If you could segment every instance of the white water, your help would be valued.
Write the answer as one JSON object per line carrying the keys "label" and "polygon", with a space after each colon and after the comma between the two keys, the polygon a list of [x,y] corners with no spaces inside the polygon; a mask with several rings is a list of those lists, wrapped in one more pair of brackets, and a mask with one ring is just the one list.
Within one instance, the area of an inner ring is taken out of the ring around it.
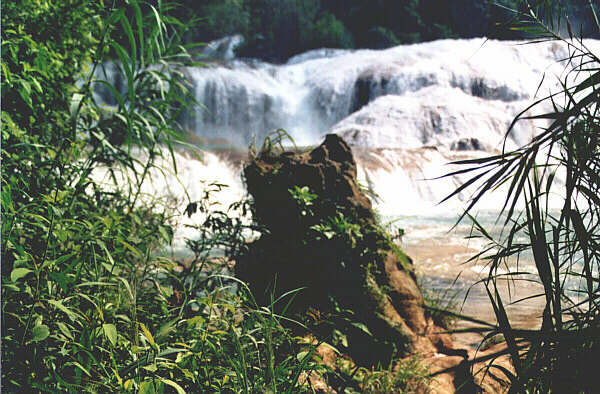
{"label": "white water", "polygon": [[[447,162],[498,153],[503,147],[503,138],[513,118],[535,98],[544,96],[557,88],[558,77],[565,71],[566,46],[555,42],[524,45],[518,42],[503,42],[481,39],[436,41],[381,50],[314,50],[291,58],[286,65],[273,65],[254,60],[231,59],[234,48],[243,38],[236,36],[210,43],[203,55],[221,57],[219,61],[186,70],[193,85],[195,97],[201,105],[185,116],[183,122],[189,132],[197,135],[210,146],[215,144],[246,148],[253,140],[259,147],[263,138],[275,129],[284,128],[298,145],[317,145],[328,132],[339,133],[354,148],[359,168],[359,179],[381,197],[375,208],[387,215],[454,215],[463,209],[470,194],[461,192],[454,200],[437,207],[439,202],[467,178],[459,177],[430,180],[456,169]],[[239,196],[243,194],[241,181],[230,182],[231,164],[224,161],[218,165],[194,170],[192,175],[198,182],[189,184],[191,194],[200,181],[215,178],[231,183]],[[506,140],[505,149],[512,149],[525,143],[546,124],[541,122],[521,121],[513,129]],[[502,192],[483,200],[480,208],[497,209],[502,203]],[[111,62],[107,66],[108,79],[119,81],[117,66]],[[587,41],[588,48],[600,49],[600,41]],[[97,91],[98,95],[111,102],[107,91]],[[544,84],[538,86],[545,72]]]}
{"label": "white water", "polygon": [[235,35],[231,36],[228,36],[211,42],[206,45],[201,52],[201,56],[209,59],[213,59],[230,60],[235,58],[235,51],[244,41],[244,37],[240,35]]}
{"label": "white water", "polygon": [[[189,115],[185,123],[190,131],[207,139],[228,140],[232,145],[246,147],[253,139],[259,144],[268,133],[278,128],[287,130],[298,145],[318,144],[326,132],[340,133],[353,147],[377,148],[358,158],[362,181],[369,184],[383,199],[378,208],[387,214],[403,214],[428,211],[465,179],[454,178],[433,182],[422,180],[440,176],[451,169],[444,164],[454,159],[474,157],[497,152],[502,148],[503,137],[515,115],[533,100],[537,91],[540,98],[556,88],[559,75],[565,71],[563,59],[569,55],[565,46],[557,43],[527,44],[472,39],[468,40],[445,40],[380,50],[318,50],[295,56],[285,65],[273,65],[260,62],[235,60],[188,70],[193,82],[196,99],[205,107]],[[525,143],[546,123],[525,121],[518,123],[509,135],[505,147],[510,150]],[[462,195],[454,203],[446,204],[441,210],[455,211],[461,208],[468,195]],[[485,207],[498,207],[499,200],[491,199]],[[543,73],[547,73],[544,84],[537,90]]]}
{"label": "white water", "polygon": [[[381,50],[314,50],[291,58],[286,65],[273,65],[250,59],[245,60],[233,59],[233,48],[241,42],[241,37],[235,36],[212,42],[203,55],[221,57],[219,61],[186,70],[193,85],[195,97],[202,106],[184,116],[184,125],[209,145],[245,147],[254,140],[259,147],[263,138],[275,129],[284,128],[298,145],[317,145],[328,131],[338,133],[354,148],[359,168],[359,179],[381,197],[375,208],[387,215],[455,215],[463,209],[470,194],[462,193],[449,203],[436,205],[467,178],[459,177],[430,180],[456,169],[447,162],[498,153],[503,147],[503,138],[513,118],[535,98],[544,96],[556,89],[558,78],[565,71],[566,46],[555,42],[524,45],[518,42],[503,42],[481,39],[436,41]],[[230,182],[231,164],[224,161],[219,165],[197,169],[190,175],[199,181],[190,183],[190,194],[200,181],[216,178],[232,184],[239,196],[243,194],[241,181]],[[515,126],[507,138],[505,148],[512,149],[525,143],[546,124],[541,122],[521,121]],[[483,200],[480,208],[497,209],[502,203],[502,192]],[[107,67],[108,78],[118,82],[117,66],[111,62]],[[587,41],[588,48],[600,49],[600,41]],[[107,102],[111,102],[107,91],[97,91]],[[544,84],[537,88],[545,72]]]}
{"label": "white water", "polygon": [[[211,211],[227,211],[231,204],[239,201],[244,197],[245,193],[240,174],[240,168],[227,162],[214,153],[206,151],[193,154],[185,151],[179,152],[175,151],[173,156],[165,149],[160,157],[155,159],[154,166],[150,169],[142,185],[138,199],[138,203],[157,207],[161,210],[166,209],[175,232],[172,246],[174,252],[188,254],[185,250],[185,240],[198,238],[198,231],[191,226],[201,225],[206,218],[206,212],[201,212],[189,217],[183,213],[190,202],[206,200],[208,195]],[[98,168],[92,175],[97,183],[103,185],[108,191],[116,187],[108,168]],[[133,172],[128,170],[112,167],[112,172],[116,177],[116,185],[125,185],[134,181]],[[138,175],[143,172],[143,166],[147,161],[147,155],[133,152],[140,162],[135,164]],[[173,159],[176,163],[177,171],[173,168]]]}
{"label": "white water", "polygon": [[[404,245],[431,281],[429,287],[436,289],[446,287],[461,270],[470,284],[485,271],[482,264],[462,267],[458,264],[483,247],[481,242],[461,240],[469,231],[466,226],[453,233],[446,233],[464,208],[471,194],[463,192],[449,202],[437,204],[468,178],[456,176],[432,180],[455,169],[449,162],[494,154],[503,150],[504,136],[514,117],[534,100],[556,90],[559,78],[565,71],[564,59],[569,55],[566,46],[556,43],[522,44],[481,39],[436,41],[381,50],[315,50],[294,57],[282,65],[273,65],[254,60],[231,59],[239,38],[216,41],[204,54],[222,58],[202,68],[191,68],[186,70],[193,84],[195,97],[202,106],[184,118],[184,127],[210,144],[246,148],[254,139],[259,147],[263,138],[275,129],[284,128],[299,145],[317,145],[328,132],[339,133],[353,147],[359,170],[359,180],[381,197],[374,205],[383,216],[401,218],[397,225],[407,230]],[[245,194],[238,167],[208,151],[201,162],[186,155],[178,155],[179,177],[193,198],[202,197],[208,181],[230,184],[230,188],[213,196],[224,206]],[[542,122],[522,121],[507,136],[505,148],[512,149],[529,141],[546,124]],[[149,195],[171,194],[183,202],[183,189],[167,178],[148,187]],[[502,205],[504,196],[501,190],[483,200],[477,208],[486,210],[487,224]],[[177,237],[180,241],[193,234],[180,225]],[[600,41],[587,41],[588,47],[600,53]],[[558,206],[561,198],[557,192],[551,205]],[[114,81],[117,73],[112,65],[108,72]]]}
{"label": "white water", "polygon": [[[440,128],[454,127],[455,134],[462,135],[461,124],[452,125],[447,112],[438,113],[435,108],[436,98],[453,95],[452,109],[470,106],[478,97],[489,103],[489,111],[484,103],[476,105],[483,110],[481,116],[495,119],[499,110],[506,113],[495,125],[489,125],[497,135],[505,131],[507,119],[532,98],[543,71],[561,73],[564,66],[555,63],[568,55],[565,47],[554,43],[520,47],[516,42],[502,42],[474,39],[470,40],[446,40],[379,50],[342,51],[338,50],[319,50],[296,56],[286,64],[278,66],[255,61],[231,61],[188,70],[193,81],[196,99],[205,107],[188,118],[187,126],[193,132],[206,137],[227,138],[235,145],[246,146],[255,134],[259,141],[273,129],[284,128],[293,136],[297,144],[314,144],[329,130],[341,131],[336,124],[378,97],[388,95],[405,97],[398,104],[406,107],[405,116],[415,116],[421,105],[429,105],[432,126],[425,126],[426,132],[433,132]],[[393,130],[378,130],[393,141],[394,146],[382,145],[378,147],[394,147],[405,142],[402,138],[420,138],[411,130],[401,130],[396,123]],[[355,142],[361,145],[371,146],[389,142],[371,135]],[[439,88],[430,90],[428,94],[410,94],[428,87]],[[449,88],[456,88],[466,93],[462,98]],[[383,121],[379,112],[372,115]],[[382,108],[370,108],[370,113]],[[434,91],[437,97],[428,97]]]}

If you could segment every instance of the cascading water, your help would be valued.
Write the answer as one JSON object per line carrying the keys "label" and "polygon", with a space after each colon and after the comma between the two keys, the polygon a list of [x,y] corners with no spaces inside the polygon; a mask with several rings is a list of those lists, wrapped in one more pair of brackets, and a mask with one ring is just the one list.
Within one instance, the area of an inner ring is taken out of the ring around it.
{"label": "cascading water", "polygon": [[[250,59],[231,59],[234,46],[240,43],[239,37],[221,40],[210,47],[206,54],[221,56],[220,60],[207,61],[206,66],[187,69],[195,97],[201,105],[184,116],[183,125],[207,146],[246,148],[253,140],[259,147],[265,136],[276,129],[285,129],[299,146],[318,144],[327,132],[339,133],[353,147],[359,167],[359,179],[381,197],[375,206],[383,216],[403,218],[399,225],[408,230],[405,240],[407,251],[421,261],[423,269],[430,279],[449,282],[456,275],[457,262],[482,245],[466,245],[444,232],[464,207],[469,194],[461,193],[454,200],[439,206],[435,205],[466,180],[458,176],[431,180],[451,171],[450,161],[479,157],[518,147],[529,141],[546,123],[530,121],[517,122],[505,142],[504,137],[514,117],[536,98],[544,97],[557,88],[558,77],[564,70],[569,54],[566,45],[550,42],[524,45],[518,42],[502,42],[484,39],[446,40],[403,46],[382,50],[314,50],[291,58],[286,64],[274,65]],[[193,181],[185,182],[188,188],[199,188],[201,180],[219,178],[219,167],[211,157],[210,164],[194,166]],[[500,192],[481,203],[480,208],[488,209],[490,219],[502,204],[504,195]],[[224,179],[230,178],[232,164],[220,158]],[[600,41],[589,41],[585,44],[593,51],[600,50]],[[113,63],[107,70],[113,80],[119,77]],[[243,185],[235,181],[235,195],[243,195]],[[436,241],[443,246],[437,254],[431,252]],[[180,156],[179,160],[194,160]]]}
{"label": "cascading water", "polygon": [[[296,56],[283,65],[273,65],[254,60],[213,61],[205,67],[188,69],[196,99],[202,105],[184,118],[188,131],[201,137],[209,144],[245,147],[254,140],[259,145],[267,134],[278,128],[286,129],[297,145],[317,144],[328,131],[340,134],[354,147],[372,148],[369,157],[378,156],[376,149],[385,149],[385,154],[378,161],[388,163],[379,169],[358,160],[367,183],[387,202],[391,183],[406,195],[414,195],[419,205],[380,203],[387,214],[405,214],[429,210],[462,180],[448,179],[434,183],[416,180],[438,177],[449,170],[442,165],[456,158],[494,152],[502,148],[503,138],[514,116],[532,101],[543,73],[558,75],[564,68],[562,60],[568,57],[566,46],[555,43],[525,45],[515,42],[501,42],[482,39],[447,40],[397,47],[385,50],[315,50]],[[509,136],[505,148],[511,149],[528,142],[544,123],[526,121],[518,123]],[[543,95],[556,86],[556,79],[548,76],[538,92]],[[462,202],[446,205],[446,210],[457,210]],[[420,150],[435,148],[436,152]]]}
{"label": "cascading water", "polygon": [[[299,146],[318,144],[326,132],[340,133],[353,147],[363,149],[357,156],[362,180],[383,198],[377,207],[385,214],[398,215],[428,212],[464,179],[457,177],[427,181],[451,171],[445,164],[449,161],[479,156],[517,147],[529,141],[545,123],[525,121],[516,124],[505,143],[503,138],[513,118],[537,96],[542,97],[557,86],[557,76],[563,72],[568,52],[565,45],[552,42],[524,45],[518,42],[503,42],[481,39],[436,41],[381,50],[315,50],[293,57],[286,64],[274,65],[251,59],[231,59],[235,47],[243,38],[234,36],[209,44],[204,56],[222,56],[220,60],[209,60],[204,67],[186,68],[198,106],[183,116],[182,124],[206,146],[245,148],[253,141],[260,146],[265,136],[276,129],[285,129]],[[462,193],[457,200],[434,210],[454,212],[462,208],[467,195]],[[109,62],[105,67],[107,78],[119,84],[118,65]],[[109,92],[99,90],[95,93],[111,104]],[[588,48],[600,47],[597,41],[588,41]],[[497,207],[499,202],[491,199],[488,207]],[[544,84],[538,86],[544,72],[546,76]]]}
{"label": "cascading water", "polygon": [[[557,86],[557,76],[563,72],[568,52],[565,45],[553,42],[524,45],[518,42],[504,42],[482,39],[436,41],[381,50],[349,50],[319,49],[295,56],[285,64],[275,65],[252,59],[231,59],[234,48],[242,42],[241,36],[231,36],[209,44],[203,56],[218,56],[222,59],[207,61],[206,67],[186,68],[198,106],[183,116],[182,123],[189,133],[196,135],[205,147],[245,148],[252,142],[259,146],[269,133],[280,128],[286,130],[299,146],[318,144],[326,132],[340,133],[354,148],[362,148],[357,156],[362,182],[367,184],[382,198],[377,207],[386,215],[401,215],[448,212],[454,213],[464,207],[465,194],[441,207],[434,206],[464,180],[459,177],[428,181],[450,171],[448,161],[475,157],[515,148],[529,141],[545,123],[529,121],[518,122],[504,144],[504,136],[515,115],[532,101],[535,95],[542,97]],[[116,63],[105,64],[106,77],[118,86],[122,81]],[[96,95],[113,104],[108,92],[98,88]],[[486,207],[496,208],[500,201],[490,198]],[[600,42],[588,41],[588,48],[598,48]],[[537,86],[545,72],[544,84]]]}

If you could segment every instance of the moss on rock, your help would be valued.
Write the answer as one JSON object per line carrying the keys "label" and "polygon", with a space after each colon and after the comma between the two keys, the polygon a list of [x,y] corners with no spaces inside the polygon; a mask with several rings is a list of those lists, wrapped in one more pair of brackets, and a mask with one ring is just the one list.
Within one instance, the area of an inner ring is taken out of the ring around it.
{"label": "moss on rock", "polygon": [[271,152],[262,152],[248,163],[244,170],[248,190],[253,198],[253,208],[256,222],[266,230],[260,238],[250,244],[247,252],[237,258],[236,274],[250,286],[259,302],[268,303],[272,294],[276,297],[290,290],[306,287],[295,299],[291,307],[294,312],[306,315],[307,311],[318,311],[319,315],[328,317],[324,323],[313,326],[325,337],[332,337],[332,331],[336,330],[347,338],[346,349],[356,362],[365,365],[388,362],[392,357],[413,352],[433,352],[436,348],[425,336],[430,324],[423,310],[423,297],[417,284],[411,260],[376,221],[370,201],[358,186],[356,179],[356,165],[349,147],[338,135],[326,135],[325,142],[310,152],[302,153],[286,152],[276,155]]}

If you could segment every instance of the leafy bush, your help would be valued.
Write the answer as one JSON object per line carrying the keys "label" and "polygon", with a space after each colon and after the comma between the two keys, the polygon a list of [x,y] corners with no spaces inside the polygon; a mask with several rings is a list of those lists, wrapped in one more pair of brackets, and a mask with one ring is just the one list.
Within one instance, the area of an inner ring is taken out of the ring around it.
{"label": "leafy bush", "polygon": [[382,49],[398,45],[400,44],[400,41],[392,31],[388,29],[383,27],[378,26],[371,29],[367,32],[367,40],[373,48]]}
{"label": "leafy bush", "polygon": [[351,33],[347,29],[342,22],[337,19],[333,14],[325,13],[325,15],[318,19],[314,25],[313,30],[311,47],[316,48],[322,47],[331,48],[349,48],[353,47],[353,41]]}
{"label": "leafy bush", "polygon": [[206,32],[203,36],[207,39],[216,39],[235,34],[239,34],[248,30],[250,20],[248,10],[244,8],[242,1],[236,0],[227,0],[209,4],[200,10],[200,15],[202,15],[202,29]]}
{"label": "leafy bush", "polygon": [[[348,48],[382,48],[403,43],[412,43],[438,39],[458,37],[462,38],[483,37],[498,39],[515,39],[532,38],[531,34],[522,30],[507,29],[506,25],[515,18],[511,9],[519,5],[520,1],[508,0],[455,0],[451,1],[423,0],[386,1],[354,0],[350,1],[330,0],[173,0],[178,5],[168,12],[184,21],[196,17],[200,18],[185,36],[188,41],[207,41],[238,33],[245,36],[247,42],[238,52],[243,56],[279,62],[306,50],[325,47]],[[581,25],[581,32],[584,37],[599,38],[600,34],[595,27],[593,16],[587,11],[588,0],[567,1],[548,0],[556,13],[559,9],[572,20]]]}
{"label": "leafy bush", "polygon": [[403,392],[410,393],[426,391],[430,378],[428,369],[420,361],[417,357],[413,357],[402,361],[393,369],[391,368],[374,371],[358,371],[358,377],[362,379],[361,386],[362,392],[372,394],[380,394],[396,392]]}
{"label": "leafy bush", "polygon": [[[169,209],[159,203],[137,205],[142,184],[159,154],[158,143],[170,141],[176,133],[170,118],[181,104],[185,88],[168,66],[183,59],[165,41],[169,38],[166,26],[160,16],[143,21],[137,1],[127,8],[112,9],[92,1],[39,2],[31,0],[19,4],[3,3],[2,14],[4,56],[2,60],[3,77],[2,138],[2,299],[3,379],[8,390],[20,390],[31,387],[40,390],[71,390],[84,387],[108,390],[123,385],[118,370],[126,361],[137,357],[138,333],[148,317],[136,301],[148,296],[148,288],[143,283],[160,261],[154,256],[157,245],[170,241]],[[127,82],[126,96],[113,91],[119,105],[114,111],[107,111],[94,102],[91,90],[95,84],[97,71],[110,47],[119,55]],[[136,180],[109,191],[91,176],[96,169],[108,165],[112,173],[130,171]],[[111,30],[118,26],[129,36],[128,51],[111,38]],[[141,160],[131,155],[132,145],[146,153]],[[136,14],[134,28],[125,17],[126,10]],[[120,136],[118,145],[112,138],[117,132]]]}
{"label": "leafy bush", "polygon": [[[2,82],[2,378],[5,391],[83,392],[194,392],[258,390],[300,391],[298,375],[312,368],[311,348],[297,343],[270,308],[252,308],[251,297],[244,289],[235,295],[229,280],[207,273],[224,267],[208,253],[215,247],[233,248],[242,244],[241,227],[221,212],[211,210],[202,228],[204,241],[190,244],[197,255],[191,266],[159,256],[162,248],[170,243],[174,232],[170,225],[178,207],[142,193],[143,182],[161,170],[158,163],[174,159],[172,144],[178,140],[177,114],[191,101],[179,66],[193,63],[179,40],[186,27],[163,13],[164,9],[132,0],[115,8],[92,0],[47,1],[27,0],[18,3],[2,2]],[[122,90],[97,77],[109,56],[115,56],[125,83]],[[100,85],[112,92],[114,105],[111,109],[96,102],[92,90]],[[201,207],[206,209],[212,190],[208,190]]]}

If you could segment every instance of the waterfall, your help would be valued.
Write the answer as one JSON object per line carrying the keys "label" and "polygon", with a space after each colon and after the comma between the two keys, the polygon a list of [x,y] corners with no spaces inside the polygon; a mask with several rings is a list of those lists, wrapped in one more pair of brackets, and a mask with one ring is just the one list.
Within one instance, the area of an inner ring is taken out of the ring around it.
{"label": "waterfall", "polygon": [[[285,129],[299,147],[319,144],[326,133],[338,133],[352,146],[358,169],[359,182],[375,194],[374,207],[383,219],[401,219],[394,224],[406,230],[401,246],[415,259],[424,287],[440,292],[454,285],[461,297],[469,295],[464,313],[494,319],[483,288],[472,287],[487,271],[485,260],[461,264],[485,247],[485,240],[468,238],[472,230],[466,222],[449,231],[471,197],[470,191],[464,191],[442,204],[437,204],[466,181],[468,174],[440,177],[459,168],[449,162],[484,157],[523,145],[548,124],[544,121],[521,121],[507,134],[513,119],[535,99],[539,99],[560,88],[557,81],[564,71],[569,53],[565,45],[553,42],[524,45],[520,42],[503,42],[481,39],[435,41],[380,50],[347,50],[321,49],[299,54],[280,66],[251,59],[235,59],[232,49],[240,40],[231,38],[210,44],[204,55],[220,58],[206,61],[206,66],[183,69],[193,87],[193,94],[200,105],[183,116],[183,125],[202,146],[201,158],[182,152],[175,152],[178,174],[167,173],[171,163],[166,159],[163,171],[153,171],[141,198],[163,198],[181,211],[175,222],[174,252],[185,253],[184,240],[197,237],[199,232],[188,225],[202,225],[204,219],[200,213],[189,218],[182,214],[187,202],[205,198],[211,183],[228,184],[227,188],[209,195],[212,208],[222,210],[246,195],[240,173],[246,149],[253,141],[258,147],[269,133],[280,128]],[[509,184],[487,195],[477,204],[477,216],[487,229],[498,235],[502,227],[495,221]],[[565,175],[557,173],[550,195],[549,208],[560,207]],[[115,83],[118,90],[126,90],[116,62],[105,63],[105,77]],[[517,312],[526,317],[521,323],[531,324],[529,316],[539,316],[542,306],[519,304]],[[535,265],[531,256],[523,255],[518,269],[535,272]],[[540,291],[534,285],[520,283],[520,294],[529,295]],[[97,99],[113,105],[108,91],[98,88],[95,93]],[[600,41],[589,40],[586,47],[600,52]],[[100,170],[95,176],[107,176]]]}
{"label": "waterfall", "polygon": [[[518,122],[504,143],[505,134],[514,117],[536,98],[540,98],[557,89],[558,76],[563,72],[569,54],[566,46],[556,42],[529,44],[481,39],[444,40],[401,46],[383,50],[348,50],[320,49],[301,54],[280,65],[269,64],[253,59],[232,59],[233,47],[242,41],[238,35],[210,44],[204,55],[217,54],[222,60],[207,61],[205,66],[185,69],[193,86],[193,94],[200,105],[184,115],[183,123],[189,133],[195,134],[207,146],[244,148],[254,141],[259,147],[266,135],[277,129],[285,129],[300,147],[319,143],[327,132],[341,134],[355,150],[362,180],[383,198],[377,205],[387,213],[413,212],[417,208],[427,211],[464,180],[456,177],[433,181],[428,180],[449,172],[448,161],[482,156],[517,147],[529,141],[547,123],[530,121]],[[446,205],[444,209],[454,211],[464,204],[467,195],[460,195],[455,204]],[[106,68],[113,80],[119,79],[113,64]],[[600,48],[600,41],[589,40],[586,44],[591,48]],[[539,85],[545,73],[544,83]]]}
{"label": "waterfall", "polygon": [[[171,161],[165,159],[163,171],[153,171],[143,190],[142,199],[165,199],[182,213],[176,218],[174,251],[185,253],[185,240],[199,236],[189,225],[202,225],[204,219],[200,213],[189,218],[182,214],[187,202],[205,198],[211,183],[228,184],[227,188],[209,195],[212,208],[222,210],[246,195],[241,173],[246,148],[252,143],[259,146],[267,135],[277,129],[285,129],[299,147],[319,144],[326,133],[338,133],[352,146],[358,169],[359,182],[373,192],[375,209],[383,219],[401,219],[394,224],[405,230],[401,245],[415,261],[425,287],[440,293],[452,286],[468,299],[464,313],[493,320],[486,291],[474,285],[488,270],[485,260],[465,261],[484,248],[486,240],[470,237],[472,230],[466,222],[449,231],[472,197],[470,191],[464,190],[442,204],[437,204],[469,179],[468,173],[439,178],[459,168],[449,162],[485,157],[522,146],[547,125],[546,121],[523,120],[506,133],[514,118],[534,101],[560,89],[558,82],[565,69],[569,53],[567,46],[556,42],[529,44],[481,39],[435,41],[380,50],[351,50],[319,49],[300,54],[279,66],[252,59],[235,59],[233,48],[241,42],[240,36],[226,38],[210,44],[204,52],[205,66],[185,69],[199,106],[182,116],[182,124],[201,146],[200,158],[184,152],[175,152],[178,174],[170,173]],[[503,228],[496,220],[508,188],[508,183],[493,193],[486,193],[474,213],[487,229],[497,236]],[[534,324],[544,305],[532,301],[511,307],[520,324]],[[106,62],[103,67],[104,77],[113,82],[119,91],[125,91],[124,80],[116,62]],[[549,209],[561,207],[565,175],[558,172],[550,193]],[[518,270],[536,272],[532,256],[522,254]],[[108,89],[100,87],[95,91],[95,99],[113,105]],[[540,292],[533,283],[519,283],[519,291],[526,296]],[[591,51],[600,52],[600,41],[587,40],[585,44]],[[101,169],[94,176],[107,178],[107,169]],[[547,105],[537,111],[553,110]]]}
{"label": "waterfall", "polygon": [[[513,116],[533,97],[543,72],[559,74],[563,66],[560,61],[568,55],[565,47],[556,43],[525,45],[515,42],[503,42],[480,39],[465,40],[446,40],[397,47],[384,50],[315,50],[292,58],[287,64],[275,65],[249,60],[237,60],[210,63],[205,67],[188,69],[196,97],[202,107],[189,114],[187,125],[191,132],[210,138],[226,138],[235,146],[246,146],[255,135],[259,142],[271,131],[278,128],[286,129],[299,144],[315,144],[328,130],[340,131],[337,123],[347,121],[347,117],[383,96],[405,97],[397,102],[409,116],[418,117],[424,105],[428,106],[431,125],[417,133],[435,133],[438,127],[455,128],[452,132],[458,136],[463,132],[458,128],[470,120],[445,126],[437,124],[452,121],[447,113],[438,114],[435,110],[436,97],[420,91],[429,88],[445,101],[449,95],[458,96],[451,89],[459,90],[464,93],[463,104],[468,106],[479,97],[478,109],[481,114],[470,128],[481,127],[481,117],[489,117],[487,124],[492,127],[505,127],[505,118]],[[387,135],[397,144],[406,139],[420,138],[415,132],[388,128]],[[375,141],[367,137],[354,142],[373,147]],[[374,114],[380,124],[386,120],[378,114]],[[499,112],[505,112],[500,121],[494,120]],[[461,103],[454,102],[455,109]]]}

